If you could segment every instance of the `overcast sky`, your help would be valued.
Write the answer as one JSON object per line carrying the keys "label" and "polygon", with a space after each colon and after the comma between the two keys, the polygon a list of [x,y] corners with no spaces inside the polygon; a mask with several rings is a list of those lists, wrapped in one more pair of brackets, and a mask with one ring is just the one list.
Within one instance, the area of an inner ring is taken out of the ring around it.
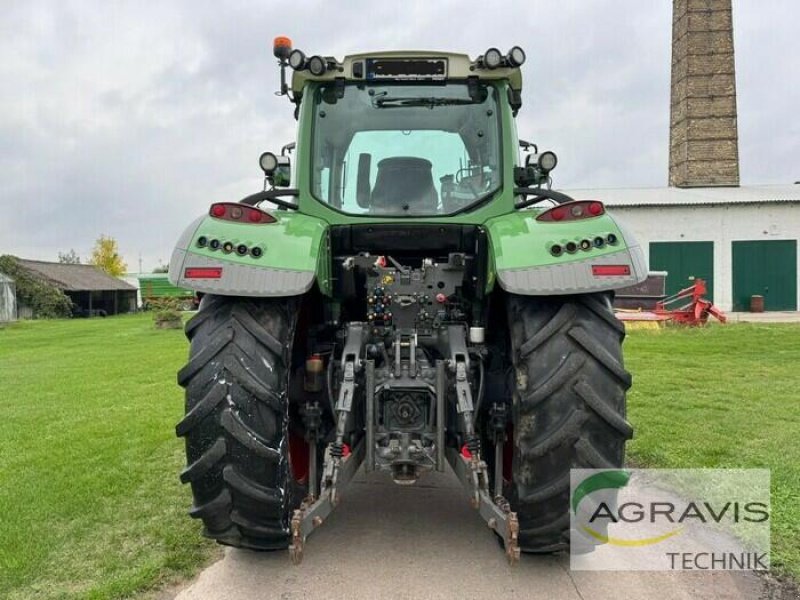
{"label": "overcast sky", "polygon": [[[172,245],[186,224],[215,200],[237,200],[263,185],[256,159],[264,149],[277,150],[295,136],[290,102],[274,95],[279,79],[270,44],[275,35],[288,35],[303,51],[337,56],[376,49],[429,49],[465,52],[474,57],[490,46],[522,45],[529,56],[524,68],[523,106],[518,123],[520,135],[558,153],[557,188],[666,186],[669,103],[671,4],[668,0],[527,0],[520,2],[417,1],[283,2],[199,2],[3,1],[0,21],[0,253],[54,261],[59,251],[74,249],[85,259],[100,233],[116,237],[131,271],[137,270],[140,256],[146,271],[169,259]],[[800,181],[800,74],[800,4],[795,0],[734,0],[734,18],[742,184]]]}

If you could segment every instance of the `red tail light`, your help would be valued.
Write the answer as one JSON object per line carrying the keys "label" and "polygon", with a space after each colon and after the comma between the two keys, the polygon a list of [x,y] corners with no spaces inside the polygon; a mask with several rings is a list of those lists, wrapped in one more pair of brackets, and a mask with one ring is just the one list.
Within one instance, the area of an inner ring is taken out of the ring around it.
{"label": "red tail light", "polygon": [[188,279],[217,279],[221,278],[222,272],[222,267],[196,267],[194,268],[186,268],[184,272],[184,277]]}
{"label": "red tail light", "polygon": [[540,214],[536,219],[541,222],[553,222],[570,221],[600,216],[605,213],[604,205],[598,201],[575,201],[556,206]]}
{"label": "red tail light", "polygon": [[216,203],[211,205],[209,212],[210,216],[223,220],[255,224],[262,224],[275,223],[276,219],[270,214],[257,208],[237,203]]}
{"label": "red tail light", "polygon": [[592,265],[592,272],[593,276],[630,276],[630,265]]}

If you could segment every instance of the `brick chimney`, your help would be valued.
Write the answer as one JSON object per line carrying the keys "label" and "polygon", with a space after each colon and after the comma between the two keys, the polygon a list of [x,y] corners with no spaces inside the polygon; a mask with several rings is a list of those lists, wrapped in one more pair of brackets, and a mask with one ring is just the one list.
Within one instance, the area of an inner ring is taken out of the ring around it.
{"label": "brick chimney", "polygon": [[669,185],[678,187],[739,186],[738,140],[734,56],[731,0],[673,0]]}

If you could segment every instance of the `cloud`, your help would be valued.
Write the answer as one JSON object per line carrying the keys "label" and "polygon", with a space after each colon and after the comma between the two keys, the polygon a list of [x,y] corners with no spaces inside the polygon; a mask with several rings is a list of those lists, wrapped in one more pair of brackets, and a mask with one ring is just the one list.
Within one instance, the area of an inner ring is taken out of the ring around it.
{"label": "cloud", "polygon": [[[0,155],[0,252],[54,260],[58,251],[73,248],[85,257],[101,232],[116,237],[130,267],[136,268],[140,253],[146,270],[168,259],[172,244],[186,223],[213,201],[236,199],[260,188],[257,155],[293,139],[295,126],[289,102],[275,95],[279,74],[270,50],[272,36],[285,33],[307,52],[337,55],[375,49],[440,49],[478,54],[492,44],[504,49],[518,43],[526,49],[524,105],[517,124],[521,136],[554,150],[561,156],[555,182],[561,187],[664,186],[667,166],[671,7],[666,3],[618,2],[508,2],[497,5],[475,2],[352,2],[339,5],[305,0],[289,3],[215,3],[36,2],[11,4],[0,23]],[[792,27],[799,10],[788,0],[771,3],[769,12],[749,3],[735,4],[742,168],[744,183],[800,180],[797,162],[799,137],[794,115],[799,83],[792,75],[799,46]]]}

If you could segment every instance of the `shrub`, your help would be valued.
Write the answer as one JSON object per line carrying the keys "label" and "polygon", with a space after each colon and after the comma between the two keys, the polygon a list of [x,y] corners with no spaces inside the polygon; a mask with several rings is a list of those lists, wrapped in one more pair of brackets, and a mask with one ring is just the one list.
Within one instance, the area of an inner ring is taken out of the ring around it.
{"label": "shrub", "polygon": [[154,311],[154,320],[157,328],[179,328],[182,323],[182,317],[180,311],[180,307],[183,301],[181,298],[170,298],[167,297],[163,298],[151,299],[150,306]]}

